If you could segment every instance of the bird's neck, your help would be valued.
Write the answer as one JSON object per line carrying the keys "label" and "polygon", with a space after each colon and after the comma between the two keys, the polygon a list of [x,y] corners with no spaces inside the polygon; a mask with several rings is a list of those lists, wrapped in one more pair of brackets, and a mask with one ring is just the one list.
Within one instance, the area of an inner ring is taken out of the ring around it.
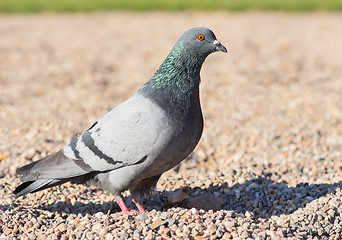
{"label": "bird's neck", "polygon": [[199,95],[200,73],[201,68],[204,61],[201,57],[195,55],[191,56],[184,50],[182,52],[178,52],[174,48],[154,75],[139,91],[142,94],[147,97],[168,112],[178,113],[187,112],[195,104],[199,105]]}

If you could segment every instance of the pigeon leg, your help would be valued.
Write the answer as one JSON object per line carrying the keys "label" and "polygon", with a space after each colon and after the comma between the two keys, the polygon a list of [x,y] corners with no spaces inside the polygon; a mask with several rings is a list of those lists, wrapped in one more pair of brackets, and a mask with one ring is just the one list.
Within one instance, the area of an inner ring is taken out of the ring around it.
{"label": "pigeon leg", "polygon": [[121,197],[115,197],[115,200],[118,204],[122,211],[116,214],[122,215],[123,214],[131,214],[135,212],[135,210],[132,210],[128,209],[128,208],[124,202]]}
{"label": "pigeon leg", "polygon": [[139,213],[146,213],[146,211],[141,203],[135,199],[133,195],[131,195],[132,200],[135,204],[137,207],[139,211]]}

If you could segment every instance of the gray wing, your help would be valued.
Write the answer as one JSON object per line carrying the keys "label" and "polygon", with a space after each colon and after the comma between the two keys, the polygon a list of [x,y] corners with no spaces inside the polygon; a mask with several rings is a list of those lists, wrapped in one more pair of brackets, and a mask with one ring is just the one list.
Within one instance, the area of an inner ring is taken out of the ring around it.
{"label": "gray wing", "polygon": [[84,182],[93,178],[92,173],[110,171],[125,166],[137,164],[144,162],[148,158],[153,160],[165,147],[169,143],[170,134],[168,122],[160,108],[145,98],[136,94],[100,119],[89,129],[68,143],[63,150],[45,158],[29,164],[18,169],[17,173],[23,175],[22,178],[23,183],[14,190],[15,196],[20,196],[64,183],[68,181],[80,182]]}
{"label": "gray wing", "polygon": [[148,99],[138,94],[136,94],[100,119],[88,130],[82,133],[76,138],[70,141],[64,149],[64,154],[77,162],[79,161],[85,164],[95,171],[106,171],[116,169],[125,166],[137,164],[143,161],[150,155],[157,154],[167,143],[168,134],[169,130],[167,121],[162,110]]}

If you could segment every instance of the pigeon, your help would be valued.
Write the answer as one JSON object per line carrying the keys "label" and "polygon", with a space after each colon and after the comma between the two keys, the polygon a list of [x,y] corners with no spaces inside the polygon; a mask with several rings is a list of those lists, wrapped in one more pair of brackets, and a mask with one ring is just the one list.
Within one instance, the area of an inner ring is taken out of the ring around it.
{"label": "pigeon", "polygon": [[121,214],[128,214],[133,212],[124,203],[121,193],[129,189],[132,200],[140,213],[146,212],[141,202],[144,197],[148,197],[154,190],[161,175],[181,162],[193,151],[200,139],[203,129],[203,120],[199,95],[200,71],[203,63],[208,55],[216,51],[227,52],[226,48],[218,41],[211,30],[202,27],[188,30],[183,33],[157,71],[134,95],[110,111],[97,121],[87,130],[81,133],[73,139],[61,150],[51,155],[17,169],[17,174],[21,175],[21,184],[13,192],[17,197],[32,193],[68,182],[80,184],[91,184],[112,194],[115,200],[121,209]]}

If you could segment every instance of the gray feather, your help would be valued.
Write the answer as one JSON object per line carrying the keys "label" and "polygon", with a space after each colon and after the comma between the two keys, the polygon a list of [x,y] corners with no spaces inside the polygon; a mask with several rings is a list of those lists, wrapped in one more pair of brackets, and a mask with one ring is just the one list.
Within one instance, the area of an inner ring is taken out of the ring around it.
{"label": "gray feather", "polygon": [[15,189],[14,194],[16,194],[16,197],[22,196],[28,193],[33,193],[50,187],[62,184],[63,183],[67,181],[56,180],[50,179],[38,179],[40,180],[32,181],[27,181],[22,184]]}
{"label": "gray feather", "polygon": [[70,178],[86,174],[93,170],[89,166],[75,161],[69,158],[64,155],[63,151],[59,151],[59,152],[32,163],[23,167],[18,169],[16,173],[24,175],[20,178],[24,181],[31,181],[39,179],[55,179]]}

